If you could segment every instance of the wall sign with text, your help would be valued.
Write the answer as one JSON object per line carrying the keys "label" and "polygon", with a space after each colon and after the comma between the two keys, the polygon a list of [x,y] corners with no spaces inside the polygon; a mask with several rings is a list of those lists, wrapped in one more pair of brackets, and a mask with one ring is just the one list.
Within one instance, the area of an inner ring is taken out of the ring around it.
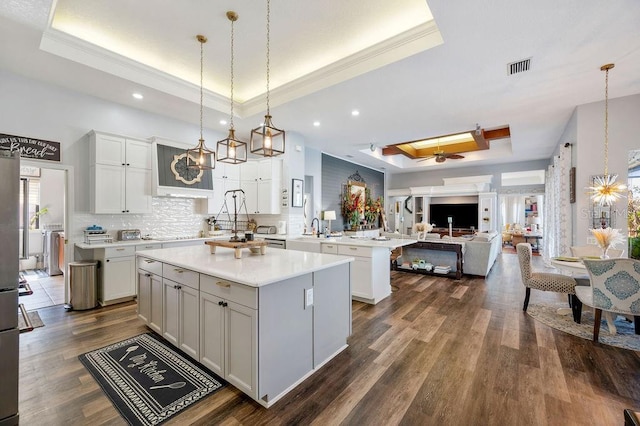
{"label": "wall sign with text", "polygon": [[5,134],[0,134],[0,150],[18,150],[21,158],[26,158],[60,162],[60,142],[56,142]]}

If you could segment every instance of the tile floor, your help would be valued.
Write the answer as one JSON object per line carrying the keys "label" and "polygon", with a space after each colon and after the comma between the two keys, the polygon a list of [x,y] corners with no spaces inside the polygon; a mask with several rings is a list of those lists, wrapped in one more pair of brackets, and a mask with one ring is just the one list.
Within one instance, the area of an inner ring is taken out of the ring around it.
{"label": "tile floor", "polygon": [[65,303],[64,280],[64,275],[41,277],[29,275],[24,275],[34,294],[29,295],[21,295],[18,302],[24,304],[27,311],[30,311],[55,305],[61,305]]}

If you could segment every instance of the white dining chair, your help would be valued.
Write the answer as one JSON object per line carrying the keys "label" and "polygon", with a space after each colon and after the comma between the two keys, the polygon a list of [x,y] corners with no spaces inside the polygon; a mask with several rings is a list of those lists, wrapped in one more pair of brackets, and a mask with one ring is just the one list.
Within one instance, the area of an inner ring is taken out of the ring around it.
{"label": "white dining chair", "polygon": [[[602,250],[599,246],[592,244],[581,246],[570,246],[571,254],[574,257],[600,257],[602,254]],[[622,256],[624,250],[620,249],[611,248],[607,251],[607,255],[611,258],[618,258]]]}

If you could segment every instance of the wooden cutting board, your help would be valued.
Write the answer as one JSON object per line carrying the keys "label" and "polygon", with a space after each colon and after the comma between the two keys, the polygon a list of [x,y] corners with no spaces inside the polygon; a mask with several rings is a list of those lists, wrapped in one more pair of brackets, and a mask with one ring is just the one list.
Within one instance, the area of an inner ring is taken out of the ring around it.
{"label": "wooden cutting board", "polygon": [[235,250],[234,255],[236,259],[241,259],[241,249],[248,248],[254,253],[258,252],[262,255],[264,255],[266,251],[267,242],[263,241],[232,242],[230,241],[205,241],[205,244],[209,245],[211,253],[215,254],[217,247],[222,247],[231,248]]}

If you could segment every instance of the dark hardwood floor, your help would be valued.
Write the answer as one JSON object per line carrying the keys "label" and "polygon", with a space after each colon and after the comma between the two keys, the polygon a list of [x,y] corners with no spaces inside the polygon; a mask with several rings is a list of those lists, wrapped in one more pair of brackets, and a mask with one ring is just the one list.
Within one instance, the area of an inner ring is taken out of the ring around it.
{"label": "dark hardwood floor", "polygon": [[[640,409],[640,353],[597,344],[549,328],[522,312],[523,292],[516,255],[502,254],[487,279],[465,277],[461,280],[394,272],[391,280],[400,289],[376,306],[353,302],[353,331],[348,348],[271,408],[266,410],[229,385],[172,419],[166,424],[235,425],[280,424],[425,425],[622,425],[624,408]],[[60,306],[39,310],[45,326],[21,336],[20,395],[20,416],[22,425],[125,424],[116,410],[76,357],[82,353],[148,331],[136,318],[134,302],[86,312],[66,313]],[[566,300],[566,296],[533,290],[530,303],[542,300]],[[542,268],[542,259],[534,258],[534,267]]]}

